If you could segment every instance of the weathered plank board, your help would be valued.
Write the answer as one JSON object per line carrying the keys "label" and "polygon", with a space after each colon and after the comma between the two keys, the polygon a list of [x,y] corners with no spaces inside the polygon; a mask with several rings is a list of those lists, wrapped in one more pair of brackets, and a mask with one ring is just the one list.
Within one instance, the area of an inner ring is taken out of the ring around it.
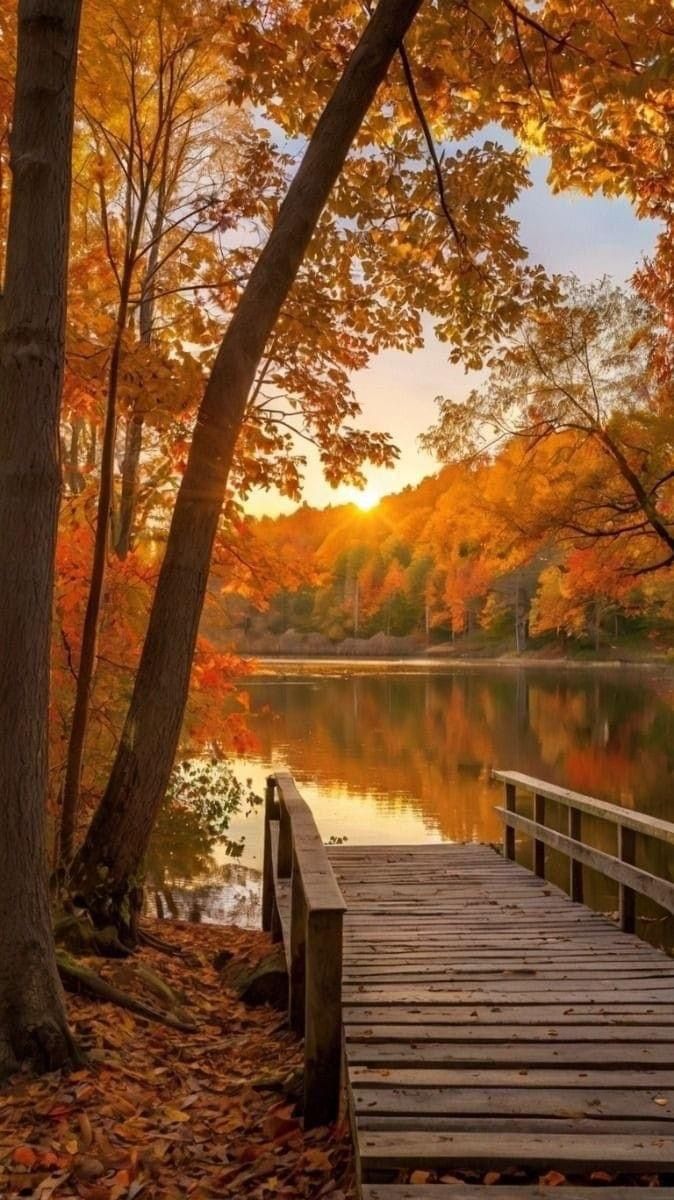
{"label": "weathered plank board", "polygon": [[648,1120],[624,1119],[601,1116],[597,1118],[579,1116],[563,1118],[532,1115],[519,1117],[506,1115],[483,1117],[477,1119],[475,1115],[461,1117],[423,1113],[410,1115],[374,1115],[360,1112],[357,1118],[359,1132],[391,1132],[397,1130],[412,1132],[474,1133],[477,1127],[485,1136],[492,1133],[518,1133],[594,1135],[623,1134],[655,1137],[674,1132],[672,1123],[653,1122]]}
{"label": "weathered plank board", "polygon": [[428,1006],[395,1004],[375,1006],[349,1004],[343,1008],[343,1018],[349,1030],[353,1025],[406,1024],[415,1027],[414,1033],[410,1030],[409,1037],[416,1036],[416,1027],[427,1025],[439,1028],[444,1025],[483,1028],[489,1025],[559,1026],[594,1025],[598,1028],[612,1031],[617,1026],[651,1026],[657,1023],[674,1031],[674,1009],[669,1005],[627,1004],[599,1005],[583,1004],[555,1005],[539,1003],[516,1007],[500,1006],[441,1005]]}
{"label": "weathered plank board", "polygon": [[[486,1185],[421,1185],[405,1184],[397,1185],[374,1184],[363,1187],[361,1200],[488,1200],[494,1200],[494,1187]],[[499,1186],[496,1195],[496,1200],[551,1200],[550,1188],[535,1186]],[[630,1188],[610,1187],[610,1200],[654,1200],[653,1189],[638,1187]],[[602,1194],[595,1188],[563,1187],[562,1200],[596,1200]],[[656,1193],[660,1200],[674,1200],[674,1188],[659,1188]]]}
{"label": "weathered plank board", "polygon": [[641,1020],[619,1025],[602,1018],[594,1023],[557,1025],[548,1023],[515,1025],[499,1022],[487,1026],[454,1023],[436,1024],[419,1023],[419,1017],[417,1013],[412,1031],[409,1023],[383,1024],[368,1022],[357,1025],[350,1016],[346,1031],[346,1046],[376,1046],[383,1043],[398,1043],[422,1049],[427,1043],[451,1045],[455,1053],[457,1046],[483,1046],[483,1061],[490,1061],[495,1045],[545,1045],[553,1048],[568,1042],[603,1045],[608,1040],[614,1045],[674,1046],[674,1025],[650,1024]]}
{"label": "weathered plank board", "polygon": [[674,1136],[614,1135],[539,1134],[505,1133],[430,1133],[397,1131],[391,1132],[364,1132],[358,1138],[359,1161],[364,1172],[402,1166],[431,1169],[465,1167],[502,1170],[519,1163],[544,1170],[555,1164],[563,1172],[583,1172],[600,1168],[621,1172],[670,1172],[674,1161]]}
{"label": "weathered plank board", "polygon": [[[602,1089],[555,1089],[489,1087],[486,1083],[481,1087],[470,1088],[454,1087],[364,1088],[352,1086],[353,1105],[356,1115],[405,1116],[416,1118],[426,1115],[437,1116],[474,1117],[476,1126],[480,1120],[496,1117],[559,1118],[616,1118],[637,1121],[661,1122],[663,1134],[670,1134],[674,1150],[674,1092],[656,1089],[651,1092]],[[666,1105],[663,1109],[656,1106],[660,1100]]]}
{"label": "weathered plank board", "polygon": [[[365,1200],[459,1200],[469,1191],[462,1187],[367,1184],[373,1174],[411,1168],[437,1169],[526,1167],[532,1170],[674,1172],[674,962],[521,867],[500,857],[489,846],[431,846],[413,847],[329,847],[329,857],[347,906],[344,931],[343,1014],[350,1103]],[[504,1200],[537,1200],[548,1193],[533,1185],[526,1188],[497,1187]],[[641,1198],[644,1188],[611,1188],[611,1200]],[[597,1188],[564,1188],[567,1200],[589,1200]],[[487,1190],[471,1183],[471,1197]]]}
{"label": "weathered plank board", "polygon": [[[442,1068],[425,1066],[398,1068],[350,1065],[351,1086],[363,1088],[430,1088],[434,1089],[489,1088],[561,1089],[559,1088],[641,1090],[661,1096],[663,1088],[670,1093],[674,1090],[674,1072],[669,1068],[613,1071],[609,1080],[604,1069],[572,1069],[556,1063],[547,1068],[505,1068],[492,1065],[475,1068]],[[661,1108],[660,1113],[652,1112],[655,1118],[667,1109]]]}
{"label": "weathered plank board", "polygon": [[596,1042],[596,1030],[592,1030],[592,1040],[559,1043],[559,1037],[536,1043],[512,1041],[506,1036],[505,1040],[486,1046],[483,1042],[454,1044],[422,1041],[409,1042],[409,1030],[404,1042],[365,1043],[349,1040],[346,1047],[352,1078],[356,1078],[354,1068],[367,1065],[371,1069],[381,1066],[390,1069],[411,1067],[422,1068],[427,1066],[453,1068],[483,1065],[488,1057],[490,1068],[500,1066],[526,1068],[559,1066],[565,1068],[583,1069],[598,1067],[604,1072],[616,1073],[627,1067],[645,1067],[657,1071],[674,1069],[674,1034],[670,1033],[670,1043],[632,1044],[613,1040],[609,1042]]}

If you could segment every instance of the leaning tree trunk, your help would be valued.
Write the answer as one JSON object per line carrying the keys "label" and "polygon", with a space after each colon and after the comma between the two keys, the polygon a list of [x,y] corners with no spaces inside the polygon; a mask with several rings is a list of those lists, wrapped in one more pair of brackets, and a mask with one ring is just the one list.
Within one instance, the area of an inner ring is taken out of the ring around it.
{"label": "leaning tree trunk", "polygon": [[[133,547],[133,534],[137,500],[144,425],[144,417],[140,397],[137,396],[127,419],[121,475],[121,491],[118,529],[115,538],[115,552],[122,561],[127,557]],[[166,187],[163,182],[158,200],[156,216],[152,230],[152,243],[147,268],[142,286],[142,296],[139,308],[139,325],[140,341],[143,346],[150,347],[152,343],[154,317],[156,280],[165,216],[164,212]]]}
{"label": "leaning tree trunk", "polygon": [[131,702],[108,786],[73,868],[72,887],[98,920],[113,920],[123,936],[134,941],[133,899],[146,848],[171,772],[186,703],[192,661],[214,542],[231,465],[250,389],[266,343],[295,278],[323,208],[342,167],[351,143],[422,0],[381,0],[320,119],[267,242],[257,262],[223,339],[199,410],[186,470],[178,495]]}
{"label": "leaning tree trunk", "polygon": [[11,148],[12,190],[0,342],[0,1074],[25,1060],[47,1069],[77,1058],[68,1028],[52,938],[44,832],[47,789],[47,744],[50,634],[57,516],[61,484],[59,454],[59,414],[63,372],[72,136],[77,43],[80,8],[79,0],[20,0],[17,73]]}
{"label": "leaning tree trunk", "polygon": [[66,869],[73,856],[80,797],[83,760],[89,720],[91,696],[95,674],[100,620],[106,571],[110,519],[114,487],[114,456],[116,436],[117,392],[131,278],[125,277],[112,350],[108,381],[105,418],[102,442],[101,467],[91,572],[82,633],[82,637],[61,798],[61,817],[59,835],[59,862]]}

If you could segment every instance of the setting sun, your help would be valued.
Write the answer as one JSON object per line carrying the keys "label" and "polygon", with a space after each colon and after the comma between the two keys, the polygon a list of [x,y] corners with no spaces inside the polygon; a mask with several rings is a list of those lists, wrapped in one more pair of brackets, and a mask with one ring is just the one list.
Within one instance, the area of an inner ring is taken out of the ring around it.
{"label": "setting sun", "polygon": [[379,502],[381,497],[373,488],[365,488],[364,490],[355,492],[353,502],[362,511],[367,512],[374,508]]}

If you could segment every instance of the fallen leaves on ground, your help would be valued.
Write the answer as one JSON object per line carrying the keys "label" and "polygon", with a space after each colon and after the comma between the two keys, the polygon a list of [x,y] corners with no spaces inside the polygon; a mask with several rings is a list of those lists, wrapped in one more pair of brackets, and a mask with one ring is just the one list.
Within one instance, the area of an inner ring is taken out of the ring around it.
{"label": "fallen leaves on ground", "polygon": [[[516,1165],[499,1171],[493,1170],[484,1171],[457,1168],[455,1173],[449,1174],[436,1171],[410,1171],[400,1173],[403,1181],[412,1184],[443,1184],[456,1185],[463,1184],[495,1186],[502,1184],[525,1186],[539,1185],[544,1188],[553,1188],[569,1186],[606,1185],[610,1184],[623,1187],[636,1186],[657,1188],[664,1185],[661,1177],[656,1174],[623,1174],[601,1170],[595,1170],[585,1174],[564,1174],[558,1170],[552,1169],[543,1174],[532,1168],[526,1169]],[[497,1187],[495,1198],[500,1194]]]}
{"label": "fallen leaves on ground", "polygon": [[[90,1060],[87,1066],[68,1075],[16,1076],[0,1095],[0,1195],[7,1200],[25,1196],[35,1200],[210,1200],[233,1197],[249,1200],[353,1200],[355,1193],[350,1141],[346,1126],[305,1132],[294,1108],[301,1064],[300,1043],[287,1029],[282,1015],[268,1008],[247,1009],[224,984],[212,960],[224,951],[256,963],[270,950],[267,936],[243,929],[161,923],[160,935],[183,948],[186,958],[169,957],[146,947],[137,954],[138,961],[158,974],[184,999],[184,1011],[199,1024],[195,1032],[183,1033],[149,1021],[111,1005],[78,996],[68,997],[71,1023]],[[142,990],[142,980],[126,970],[123,986],[158,1007],[157,997]],[[98,959],[90,965],[115,983],[120,965]]]}

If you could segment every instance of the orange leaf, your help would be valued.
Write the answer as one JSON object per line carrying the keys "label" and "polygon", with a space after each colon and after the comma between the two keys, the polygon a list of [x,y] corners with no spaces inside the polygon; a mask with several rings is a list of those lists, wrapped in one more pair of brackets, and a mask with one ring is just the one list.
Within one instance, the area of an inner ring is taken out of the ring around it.
{"label": "orange leaf", "polygon": [[329,1172],[332,1168],[331,1160],[325,1151],[317,1149],[309,1149],[304,1153],[302,1161],[305,1168],[309,1171],[322,1171]]}
{"label": "orange leaf", "polygon": [[541,1185],[553,1187],[563,1185],[566,1181],[566,1176],[558,1171],[552,1170],[538,1180]]}
{"label": "orange leaf", "polygon": [[12,1158],[15,1163],[26,1167],[30,1167],[34,1166],[37,1160],[36,1152],[29,1146],[24,1145],[16,1148],[12,1154]]}

